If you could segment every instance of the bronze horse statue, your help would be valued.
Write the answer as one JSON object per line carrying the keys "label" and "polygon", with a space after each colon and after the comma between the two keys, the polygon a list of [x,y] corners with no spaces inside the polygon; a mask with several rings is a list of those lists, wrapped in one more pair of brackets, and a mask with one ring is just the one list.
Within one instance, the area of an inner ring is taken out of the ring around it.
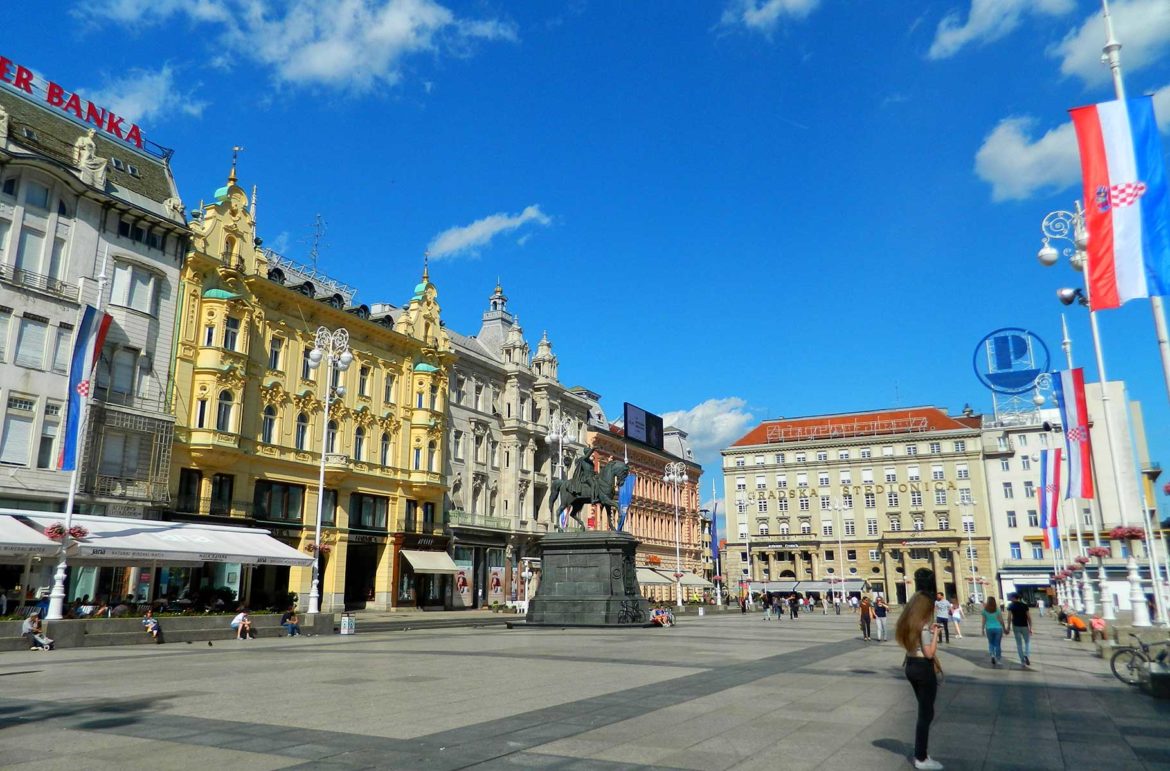
{"label": "bronze horse statue", "polygon": [[550,506],[555,524],[560,512],[566,508],[570,509],[569,514],[582,529],[586,528],[580,517],[580,511],[586,503],[598,503],[606,510],[610,529],[614,530],[614,516],[618,506],[615,492],[625,481],[630,471],[626,463],[616,460],[611,460],[603,466],[600,472],[580,481],[569,479],[554,479],[551,485],[550,496]]}

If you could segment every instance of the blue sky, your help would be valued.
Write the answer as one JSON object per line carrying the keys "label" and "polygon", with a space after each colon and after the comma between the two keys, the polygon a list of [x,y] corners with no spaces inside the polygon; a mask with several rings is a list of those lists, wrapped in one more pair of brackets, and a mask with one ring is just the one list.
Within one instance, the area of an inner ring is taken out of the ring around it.
{"label": "blue sky", "polygon": [[[53,5],[6,19],[0,53],[141,122],[149,138],[176,150],[173,163],[182,196],[190,208],[224,182],[233,145],[242,145],[240,183],[259,186],[259,224],[267,243],[304,260],[316,213],[329,223],[319,267],[358,288],[362,302],[407,300],[427,248],[448,325],[473,334],[498,275],[533,347],[546,328],[561,360],[561,380],[599,391],[612,418],[629,400],[690,429],[705,466],[705,499],[723,447],[763,418],[927,404],[989,411],[992,402],[971,371],[972,350],[986,332],[1009,325],[1033,329],[1059,355],[1060,312],[1054,290],[1078,282],[1068,265],[1046,270],[1035,259],[1044,214],[1073,205],[1080,173],[1067,108],[1113,98],[1107,70],[1098,61],[1105,34],[1096,0],[922,0],[918,1],[764,0],[524,3],[415,0],[113,0]],[[1160,371],[1148,301],[1100,315],[1109,373],[1144,403],[1154,457],[1170,463],[1170,405]],[[1117,0],[1112,4],[1130,93],[1157,93],[1163,129],[1170,128],[1170,4],[1162,0]],[[1093,374],[1086,313],[1068,309],[1076,356]]]}

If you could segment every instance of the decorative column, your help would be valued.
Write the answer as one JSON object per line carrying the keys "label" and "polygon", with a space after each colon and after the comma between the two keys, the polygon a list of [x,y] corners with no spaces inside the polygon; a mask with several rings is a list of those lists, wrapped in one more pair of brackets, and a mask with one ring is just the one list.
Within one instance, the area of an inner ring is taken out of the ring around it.
{"label": "decorative column", "polygon": [[1096,603],[1092,583],[1088,574],[1088,566],[1091,560],[1088,556],[1076,556],[1074,561],[1081,566],[1078,576],[1080,583],[1080,591],[1083,598],[1083,609],[1086,614],[1091,615],[1096,614]]}
{"label": "decorative column", "polygon": [[[1124,526],[1112,529],[1110,535],[1111,539],[1121,541],[1126,544],[1127,557],[1127,577],[1130,587],[1130,596],[1132,619],[1131,624],[1135,627],[1147,627],[1151,625],[1149,610],[1141,585],[1139,570],[1134,548],[1137,542],[1144,540],[1145,533],[1143,527]],[[1158,576],[1152,576],[1156,582]]]}
{"label": "decorative column", "polygon": [[929,549],[932,568],[935,578],[936,592],[940,591],[945,593],[945,575],[942,569],[942,565],[939,547],[933,547]]}

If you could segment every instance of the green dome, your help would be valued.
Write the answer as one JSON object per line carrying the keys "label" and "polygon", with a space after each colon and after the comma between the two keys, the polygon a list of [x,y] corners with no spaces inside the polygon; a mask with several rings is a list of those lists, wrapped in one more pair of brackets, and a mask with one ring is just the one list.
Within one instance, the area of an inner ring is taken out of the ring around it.
{"label": "green dome", "polygon": [[230,300],[239,298],[241,295],[219,288],[212,288],[205,291],[202,295],[204,299]]}
{"label": "green dome", "polygon": [[438,368],[434,366],[424,362],[418,362],[414,367],[414,372],[422,372],[426,373],[437,372]]}
{"label": "green dome", "polygon": [[228,196],[229,186],[224,186],[217,189],[214,194],[214,199],[218,202],[225,200]]}

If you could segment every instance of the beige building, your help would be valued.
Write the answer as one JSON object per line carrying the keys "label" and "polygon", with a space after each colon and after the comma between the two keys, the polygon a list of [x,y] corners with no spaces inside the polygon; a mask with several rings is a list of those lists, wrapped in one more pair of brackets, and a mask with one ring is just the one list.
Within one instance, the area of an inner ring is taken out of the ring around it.
{"label": "beige building", "polygon": [[764,421],[722,452],[724,481],[729,506],[727,547],[723,557],[729,589],[741,592],[749,581],[753,591],[796,591],[817,596],[843,590],[847,593],[882,592],[892,602],[902,603],[915,590],[943,591],[961,601],[982,593],[978,579],[994,574],[995,559],[985,499],[979,416],[968,413],[954,417],[933,406]]}

